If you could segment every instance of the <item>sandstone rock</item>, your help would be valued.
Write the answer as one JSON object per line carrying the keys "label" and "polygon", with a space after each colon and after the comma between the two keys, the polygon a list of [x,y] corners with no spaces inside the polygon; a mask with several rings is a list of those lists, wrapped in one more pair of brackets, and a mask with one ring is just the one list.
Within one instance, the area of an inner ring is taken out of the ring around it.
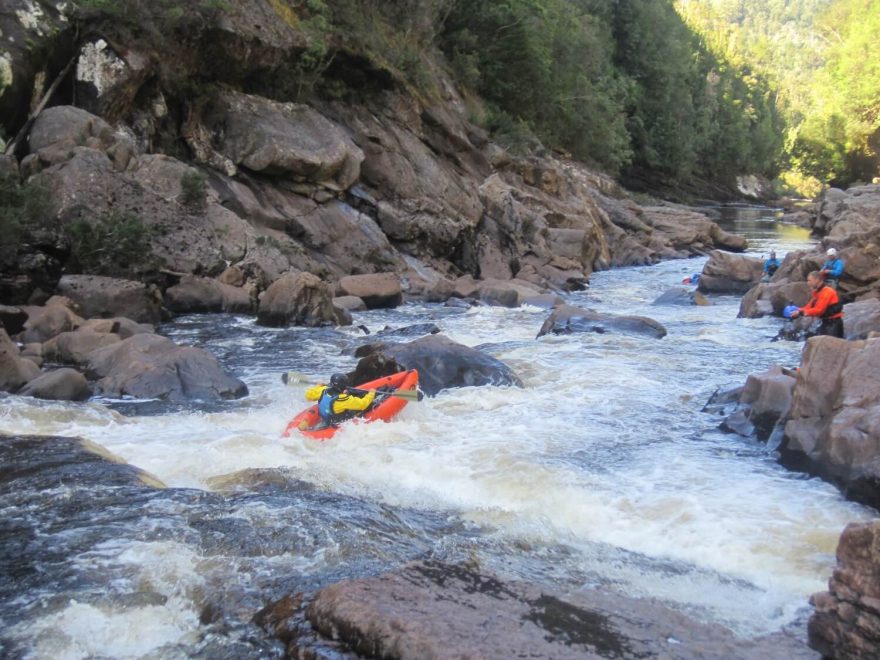
{"label": "sandstone rock", "polygon": [[870,333],[880,331],[880,299],[868,299],[844,305],[844,335],[846,339],[854,340],[867,338]]}
{"label": "sandstone rock", "polygon": [[39,375],[39,367],[32,362],[21,358],[18,348],[3,329],[0,329],[0,391],[7,392],[16,392],[25,384]]}
{"label": "sandstone rock", "polygon": [[785,307],[792,304],[799,307],[805,305],[809,300],[811,293],[808,284],[804,281],[777,281],[766,283],[760,283],[753,287],[746,293],[741,302],[738,318],[758,318],[769,315],[782,316]]}
{"label": "sandstone rock", "polygon": [[17,394],[24,396],[30,396],[42,399],[74,401],[83,401],[89,398],[91,391],[86,378],[76,370],[69,368],[62,368],[44,373],[27,383]]}
{"label": "sandstone rock", "polygon": [[79,327],[83,330],[90,330],[97,333],[112,333],[118,335],[122,340],[137,334],[151,334],[155,333],[155,329],[152,325],[137,323],[129,319],[120,317],[103,319],[92,319],[88,320]]}
{"label": "sandstone rock", "polygon": [[102,146],[109,146],[113,141],[113,129],[106,121],[80,108],[72,106],[56,106],[45,109],[36,119],[28,138],[28,144],[32,153],[51,148],[71,150],[75,147],[83,145],[88,138],[97,138]]}
{"label": "sandstone rock", "polygon": [[210,129],[222,127],[215,148],[236,164],[253,171],[273,175],[289,175],[295,180],[314,182],[329,188],[343,190],[351,186],[360,177],[360,165],[364,158],[363,152],[349,139],[341,128],[308,106],[294,103],[280,103],[263,98],[227,90],[220,97],[205,121]]}
{"label": "sandstone rock", "polygon": [[258,324],[277,327],[291,325],[321,326],[326,325],[351,325],[351,318],[349,313],[334,306],[332,302],[333,297],[332,288],[311,273],[289,273],[273,283],[261,296],[257,318]]}
{"label": "sandstone rock", "polygon": [[89,353],[99,348],[106,347],[121,341],[120,336],[111,332],[98,332],[88,328],[82,327],[74,331],[61,333],[43,344],[42,355],[49,361],[64,364],[81,364],[85,362]]}
{"label": "sandstone rock", "polygon": [[164,297],[165,303],[169,310],[177,314],[220,312],[239,313],[245,314],[254,312],[256,306],[251,298],[249,291],[240,287],[231,286],[214,279],[190,276],[184,276],[177,284],[167,289]]}
{"label": "sandstone rock", "polygon": [[850,523],[843,531],[837,549],[837,566],[829,582],[828,592],[814,594],[810,601],[816,608],[808,624],[809,645],[821,653],[824,658],[835,659],[877,658],[880,653],[880,520],[863,523]]}
{"label": "sandstone rock", "polygon": [[347,295],[343,296],[333,297],[332,302],[334,306],[350,312],[361,311],[365,311],[368,309],[365,303],[360,297],[351,295]]}
{"label": "sandstone rock", "polygon": [[762,440],[767,440],[778,422],[785,420],[791,408],[792,396],[796,380],[790,373],[778,366],[773,366],[767,371],[762,373],[749,375],[738,402],[747,408],[747,415],[749,422],[753,425],[758,438]]}
{"label": "sandstone rock", "polygon": [[340,295],[355,296],[361,298],[369,309],[397,307],[402,301],[402,292],[400,282],[397,276],[392,273],[378,273],[380,274],[357,275],[344,277],[338,282],[337,289]]}
{"label": "sandstone rock", "polygon": [[637,316],[618,316],[600,313],[586,309],[568,305],[562,305],[554,309],[544,323],[538,333],[538,338],[547,334],[567,334],[585,332],[603,333],[607,332],[640,335],[659,339],[665,337],[667,332],[664,326],[658,322],[647,317]]}
{"label": "sandstone rock", "polygon": [[699,290],[704,293],[744,294],[761,280],[763,265],[761,260],[741,255],[715,250],[710,253],[710,257],[703,269],[699,283]]}
{"label": "sandstone rock", "polygon": [[48,304],[42,307],[32,307],[28,306],[23,308],[28,315],[28,320],[25,322],[21,340],[25,343],[38,342],[42,343],[63,332],[73,331],[85,322],[85,321],[66,306],[59,304]]}
{"label": "sandstone rock", "polygon": [[443,335],[433,334],[404,344],[379,344],[360,348],[357,354],[361,358],[352,377],[352,382],[364,382],[406,369],[419,369],[419,387],[428,395],[434,395],[445,388],[485,385],[506,386],[523,386],[519,377],[504,363],[486,354],[453,341]]}
{"label": "sandstone rock", "polygon": [[[337,582],[318,591],[304,614],[323,639],[342,644],[359,655],[407,660],[430,658],[641,658],[653,657],[686,660],[713,657],[757,660],[768,657],[809,658],[813,656],[803,643],[778,635],[748,640],[739,639],[721,626],[701,623],[650,599],[636,599],[597,589],[585,589],[563,595],[540,585],[506,580],[479,568],[434,561],[412,562],[399,569],[375,577]],[[288,596],[261,613],[260,624],[284,639],[290,656],[299,656],[293,623],[302,598]]]}
{"label": "sandstone rock", "polygon": [[543,293],[541,288],[529,282],[521,280],[506,280],[489,279],[479,282],[477,296],[480,301],[488,305],[494,305],[513,308],[521,306],[524,300]]}
{"label": "sandstone rock", "polygon": [[132,396],[138,398],[155,398],[172,401],[229,399],[247,396],[248,390],[243,382],[224,373],[213,356],[200,348],[176,346],[170,339],[156,335],[139,334],[125,340],[90,353],[86,365],[86,372],[89,377],[99,379],[95,385],[96,393],[111,397]]}
{"label": "sandstone rock", "polygon": [[786,424],[781,456],[782,463],[795,467],[806,465],[813,472],[839,485],[847,496],[876,507],[880,504],[880,376],[876,367],[880,360],[880,338],[852,342],[830,337],[814,337],[806,343],[797,381],[790,415]]}
{"label": "sandstone rock", "polygon": [[65,275],[59,280],[57,292],[71,299],[78,307],[82,316],[92,318],[124,317],[140,323],[156,324],[162,320],[162,300],[157,289],[140,282],[96,275]]}

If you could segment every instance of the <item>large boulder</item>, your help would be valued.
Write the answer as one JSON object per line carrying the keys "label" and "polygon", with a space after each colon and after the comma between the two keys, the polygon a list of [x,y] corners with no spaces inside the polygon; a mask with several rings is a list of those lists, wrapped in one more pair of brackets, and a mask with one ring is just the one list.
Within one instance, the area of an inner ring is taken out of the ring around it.
{"label": "large boulder", "polygon": [[699,290],[705,293],[738,294],[744,294],[761,280],[763,269],[762,260],[742,255],[716,250],[710,252],[710,257],[703,268],[699,282]]}
{"label": "large boulder", "polygon": [[562,305],[554,308],[538,332],[538,338],[547,334],[598,333],[603,334],[607,332],[639,335],[659,339],[665,337],[667,332],[664,326],[658,322],[647,317],[603,314],[592,310],[569,305]]}
{"label": "large boulder", "polygon": [[779,422],[785,420],[790,410],[796,378],[792,372],[777,365],[764,372],[749,375],[745,385],[738,393],[738,409],[726,418],[721,428],[747,436],[756,434],[758,439],[766,441],[774,430]]}
{"label": "large boulder", "polygon": [[871,332],[880,332],[880,299],[868,299],[844,305],[844,335],[846,339],[854,340],[867,338]]}
{"label": "large boulder", "polygon": [[781,282],[760,283],[750,289],[742,299],[738,316],[740,318],[759,318],[767,315],[782,316],[785,307],[792,304],[800,307],[806,304],[809,300],[811,293],[809,286],[805,281]]}
{"label": "large boulder", "polygon": [[277,280],[261,295],[257,317],[257,322],[262,325],[274,327],[282,327],[292,325],[314,326],[337,325],[350,325],[352,321],[350,313],[334,306],[332,301],[334,296],[332,287],[312,274],[302,273],[289,273]]}
{"label": "large boulder", "polygon": [[101,332],[85,327],[81,327],[74,331],[60,333],[43,344],[42,355],[46,360],[62,364],[83,364],[92,351],[112,345],[121,341],[120,335],[110,332]]}
{"label": "large boulder", "polygon": [[74,302],[82,316],[89,318],[125,317],[140,323],[156,324],[162,320],[162,299],[156,287],[135,281],[96,275],[65,275],[60,280],[57,289],[58,293]]}
{"label": "large boulder", "polygon": [[378,576],[337,582],[321,589],[303,609],[301,596],[287,596],[263,609],[254,621],[286,643],[288,657],[300,657],[304,650],[296,632],[296,621],[304,617],[319,635],[318,642],[338,644],[359,656],[418,660],[429,658],[551,658],[563,660],[602,658],[675,658],[681,660],[715,657],[739,660],[778,657],[805,660],[813,655],[803,642],[780,634],[741,640],[721,625],[699,622],[649,598],[632,598],[609,590],[587,589],[558,593],[548,586],[506,579],[478,567],[431,560],[412,563]]}
{"label": "large boulder", "polygon": [[836,550],[837,564],[828,585],[828,591],[815,594],[810,598],[815,610],[808,623],[808,636],[810,646],[830,660],[843,659],[867,659],[880,657],[880,521],[875,520],[863,523],[849,523],[842,533]]}
{"label": "large boulder", "polygon": [[252,171],[277,176],[286,176],[295,181],[311,182],[335,190],[345,190],[358,180],[364,154],[340,127],[307,105],[292,103],[281,103],[258,97],[227,90],[220,95],[205,118],[206,127],[216,132],[214,148],[235,164]]}
{"label": "large boulder", "polygon": [[22,334],[22,343],[45,342],[63,332],[73,331],[83,324],[84,320],[59,299],[50,299],[45,306],[35,307],[28,306],[23,308],[28,315]]}
{"label": "large boulder", "polygon": [[79,372],[71,368],[62,368],[44,373],[27,383],[17,394],[24,396],[30,396],[42,399],[74,401],[83,401],[89,398],[91,394],[91,390],[85,377]]}
{"label": "large boulder", "polygon": [[221,312],[248,314],[255,311],[256,305],[249,289],[229,285],[214,279],[187,275],[181,278],[179,282],[166,290],[164,296],[165,304],[170,311],[177,314]]}
{"label": "large boulder", "polygon": [[360,348],[357,354],[361,358],[352,377],[352,382],[365,382],[406,369],[417,369],[419,373],[419,386],[427,395],[433,395],[444,389],[459,387],[487,385],[504,386],[522,386],[521,380],[510,367],[492,356],[453,341],[444,335],[432,334],[404,344],[376,344]]}
{"label": "large boulder", "polygon": [[780,461],[792,467],[805,468],[837,484],[849,498],[880,508],[880,371],[876,368],[880,361],[880,338],[861,341],[848,341],[831,337],[814,337],[806,343],[794,392],[792,407],[785,429]]}
{"label": "large boulder", "polygon": [[361,299],[368,309],[385,308],[394,308],[402,303],[402,292],[400,280],[394,273],[376,273],[378,274],[356,275],[344,277],[337,283],[337,291],[339,296],[355,296]]}
{"label": "large boulder", "polygon": [[521,306],[527,300],[540,295],[544,292],[544,288],[530,282],[518,279],[508,280],[500,280],[491,278],[480,282],[475,296],[484,304],[500,306],[512,308]]}
{"label": "large boulder", "polygon": [[4,330],[0,327],[0,391],[7,392],[16,392],[25,384],[39,375],[40,370],[34,363],[21,357],[18,347],[12,341]]}
{"label": "large boulder", "polygon": [[131,396],[138,398],[154,398],[172,401],[229,399],[246,396],[248,392],[246,385],[240,380],[225,373],[220,367],[213,355],[199,348],[177,346],[169,339],[158,335],[139,334],[122,341],[90,353],[86,365],[86,372],[89,377],[98,379],[94,386],[97,393],[112,397]]}

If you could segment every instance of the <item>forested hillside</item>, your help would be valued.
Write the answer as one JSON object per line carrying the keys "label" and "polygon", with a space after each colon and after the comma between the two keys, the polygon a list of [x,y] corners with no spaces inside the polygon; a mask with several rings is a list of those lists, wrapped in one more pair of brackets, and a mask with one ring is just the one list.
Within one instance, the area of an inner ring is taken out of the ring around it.
{"label": "forested hillside", "polygon": [[785,159],[786,179],[801,186],[811,179],[814,192],[820,183],[830,182],[842,185],[857,181],[869,181],[877,174],[880,149],[880,0],[765,0],[759,3],[740,0],[676,0],[676,7],[689,25],[703,36],[709,49],[741,69],[751,69],[766,77],[778,91],[777,105],[786,122]]}

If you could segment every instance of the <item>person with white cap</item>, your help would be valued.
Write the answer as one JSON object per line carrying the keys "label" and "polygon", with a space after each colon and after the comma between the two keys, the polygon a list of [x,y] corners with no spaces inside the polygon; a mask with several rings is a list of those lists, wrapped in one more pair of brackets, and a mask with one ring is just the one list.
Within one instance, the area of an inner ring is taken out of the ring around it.
{"label": "person with white cap", "polygon": [[820,270],[820,273],[825,280],[826,284],[836,290],[838,287],[838,282],[844,271],[844,261],[837,256],[837,252],[835,248],[831,247],[826,252],[827,259]]}

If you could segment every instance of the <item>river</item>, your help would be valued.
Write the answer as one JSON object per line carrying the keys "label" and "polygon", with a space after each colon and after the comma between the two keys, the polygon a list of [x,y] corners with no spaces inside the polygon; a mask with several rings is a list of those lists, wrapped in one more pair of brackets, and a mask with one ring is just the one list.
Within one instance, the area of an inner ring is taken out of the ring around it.
{"label": "river", "polygon": [[[487,570],[571,591],[602,585],[631,595],[658,597],[703,620],[723,623],[744,638],[787,628],[803,635],[810,593],[824,589],[833,566],[836,541],[847,522],[872,518],[873,511],[845,500],[828,483],[783,469],[763,444],[718,431],[718,419],[700,410],[715,389],[740,386],[750,372],[798,364],[801,344],[769,341],[779,327],[779,319],[736,319],[740,298],[716,295],[708,307],[652,306],[653,299],[703,267],[705,257],[595,273],[589,290],[569,295],[569,302],[607,312],[651,316],[668,327],[664,340],[606,334],[535,337],[548,312],[535,308],[455,308],[417,304],[356,314],[354,326],[338,330],[259,328],[251,318],[223,315],[183,317],[160,329],[176,341],[206,347],[251,388],[247,399],[212,405],[173,406],[151,401],[91,401],[85,404],[47,403],[11,396],[2,399],[0,432],[85,437],[163,481],[170,489],[123,494],[96,484],[93,498],[69,503],[72,489],[62,483],[37,497],[1,501],[5,524],[34,526],[23,551],[34,555],[35,574],[13,570],[0,577],[2,641],[7,651],[35,658],[277,656],[282,649],[249,621],[268,600],[344,578],[374,574],[416,558],[476,561]],[[295,369],[317,379],[354,367],[353,347],[368,340],[359,324],[373,332],[433,320],[448,337],[499,357],[521,376],[525,388],[480,387],[451,390],[407,406],[394,423],[346,427],[328,442],[279,437],[286,421],[302,407],[306,383],[284,388],[279,373]],[[805,248],[810,241],[806,231],[776,222],[768,211],[739,212],[723,224],[749,236],[752,255]]]}

